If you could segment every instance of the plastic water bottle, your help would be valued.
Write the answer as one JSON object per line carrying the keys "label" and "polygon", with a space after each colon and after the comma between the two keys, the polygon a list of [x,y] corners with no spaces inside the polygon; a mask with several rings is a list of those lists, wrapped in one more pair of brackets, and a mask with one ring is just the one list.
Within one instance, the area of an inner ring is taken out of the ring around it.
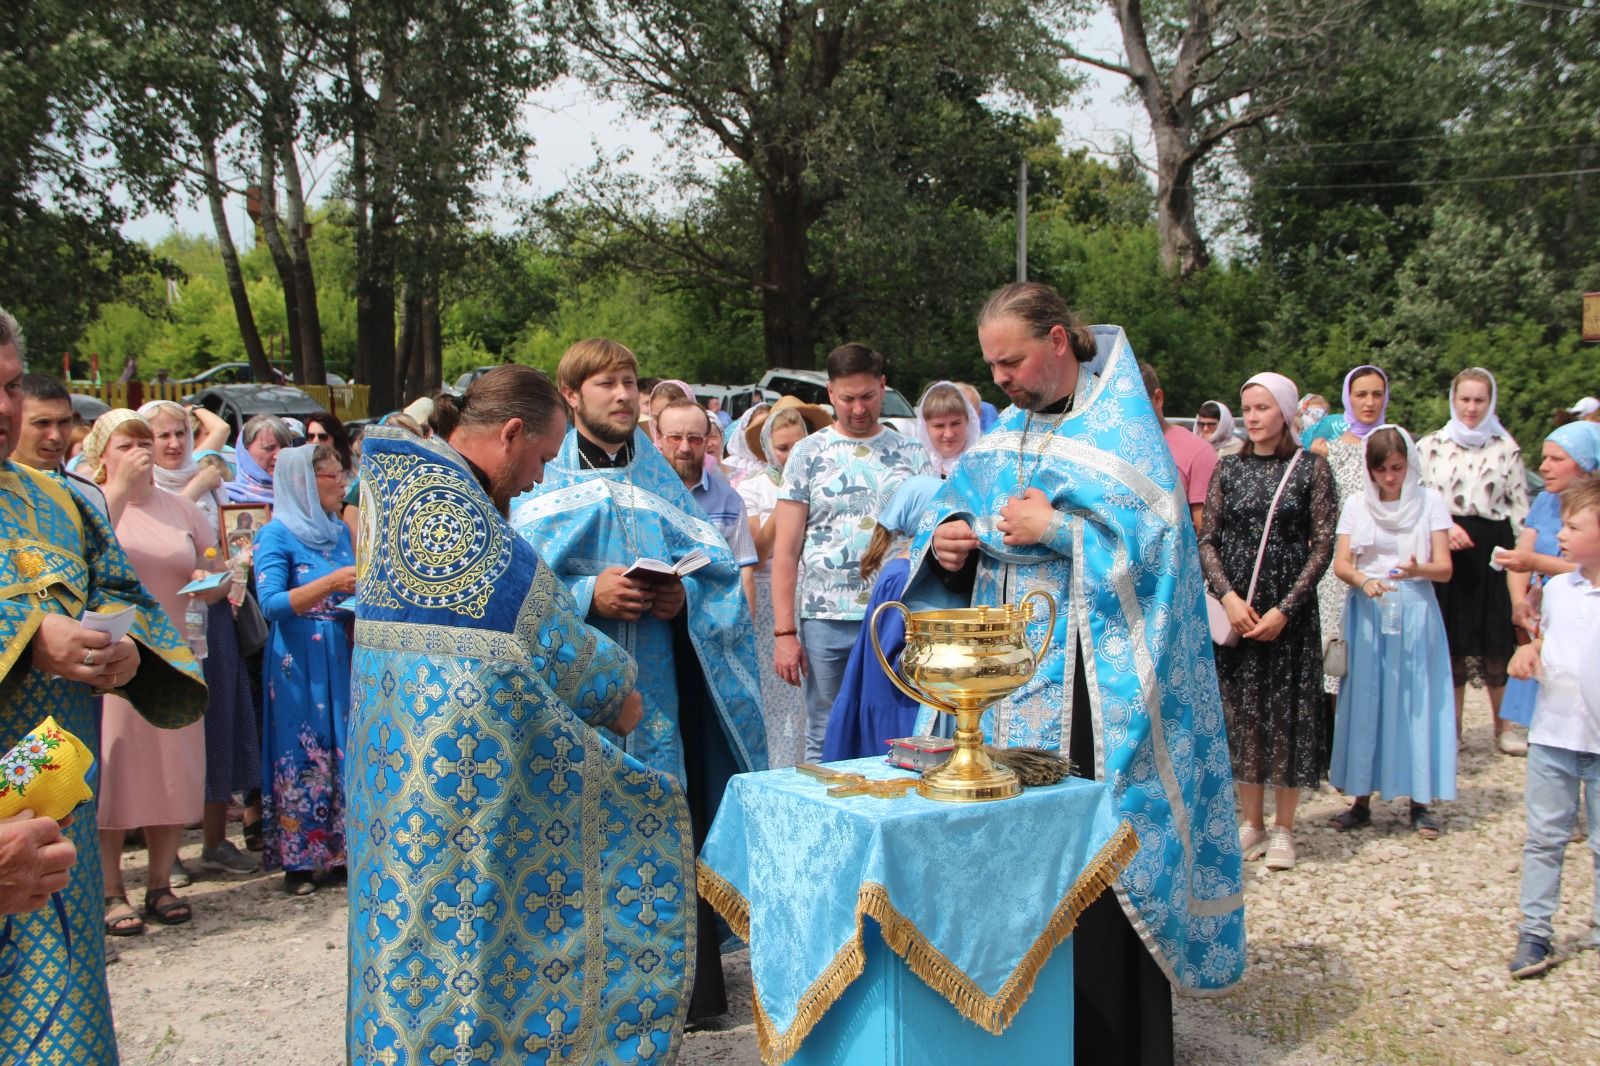
{"label": "plastic water bottle", "polygon": [[208,655],[207,636],[207,624],[208,616],[207,607],[195,596],[190,596],[184,619],[186,641],[196,660],[204,660]]}
{"label": "plastic water bottle", "polygon": [[1393,588],[1381,597],[1380,606],[1380,627],[1382,635],[1398,635],[1401,631],[1401,624],[1402,606],[1401,599],[1402,593],[1399,588]]}

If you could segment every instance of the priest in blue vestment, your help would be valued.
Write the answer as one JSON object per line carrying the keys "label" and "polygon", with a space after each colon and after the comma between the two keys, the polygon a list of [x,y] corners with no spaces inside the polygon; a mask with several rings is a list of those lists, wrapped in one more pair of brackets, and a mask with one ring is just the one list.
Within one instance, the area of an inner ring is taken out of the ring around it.
{"label": "priest in blue vestment", "polygon": [[984,716],[986,739],[998,746],[1067,749],[1078,773],[1110,783],[1121,813],[1139,834],[1140,851],[1114,888],[1084,912],[1075,932],[1077,1063],[1170,1063],[1173,1054],[1170,991],[1218,992],[1240,979],[1245,963],[1241,868],[1231,767],[1202,593],[1197,546],[1174,466],[1127,340],[1119,327],[1083,328],[1053,289],[1023,282],[994,292],[978,318],[980,346],[996,383],[1013,400],[992,429],[963,455],[913,541],[907,600],[914,608],[1018,602],[1027,591],[1043,588],[1057,598],[1060,610],[1053,633],[1037,617],[1030,639],[1050,638],[1036,676]]}
{"label": "priest in blue vestment", "polygon": [[585,624],[566,587],[504,520],[511,497],[535,484],[566,432],[563,404],[552,383],[532,367],[503,366],[478,377],[462,398],[437,398],[430,441],[395,428],[374,427],[364,437],[351,712],[347,763],[349,895],[348,1061],[376,1066],[425,1066],[439,1062],[668,1064],[677,1058],[694,970],[695,860],[683,792],[673,779],[619,750],[601,730],[628,731],[640,717],[633,660],[614,642]]}
{"label": "priest in blue vestment", "polygon": [[[173,729],[199,720],[208,705],[201,669],[161,606],[140,583],[103,512],[90,505],[62,472],[39,472],[8,458],[18,439],[21,419],[22,335],[15,318],[0,309],[0,536],[6,547],[0,554],[0,753],[5,753],[50,716],[98,755],[100,747],[99,689],[125,697],[150,724]],[[105,974],[104,889],[95,806],[92,800],[81,806],[62,833],[78,852],[66,886],[55,894],[57,904],[7,918],[0,982],[0,1062],[116,1064],[118,1055]],[[130,607],[135,611],[129,635],[114,643],[77,621],[86,613]]]}
{"label": "priest in blue vestment", "polygon": [[[686,788],[697,848],[710,826],[732,774],[767,768],[754,633],[732,551],[663,456],[638,428],[637,362],[631,350],[614,341],[595,338],[571,346],[561,359],[556,378],[575,421],[541,486],[515,506],[512,524],[569,587],[588,621],[632,653],[638,664],[644,721],[624,741],[625,750],[653,768],[670,774]],[[727,1010],[713,912],[701,904],[699,976],[689,1014],[691,1022],[707,1020]],[[681,579],[653,582],[628,578],[623,572],[641,557],[673,566],[697,549],[710,561]]]}

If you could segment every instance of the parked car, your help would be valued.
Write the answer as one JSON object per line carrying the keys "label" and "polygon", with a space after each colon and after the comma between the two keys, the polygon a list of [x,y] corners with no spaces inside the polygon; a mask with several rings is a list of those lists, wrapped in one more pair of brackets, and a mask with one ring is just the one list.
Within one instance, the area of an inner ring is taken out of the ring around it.
{"label": "parked car", "polygon": [[763,398],[763,391],[757,385],[728,386],[709,384],[691,384],[697,402],[704,406],[712,397],[721,400],[722,410],[735,420],[742,416],[752,405]]}
{"label": "parked car", "polygon": [[[1170,424],[1179,426],[1194,433],[1196,419],[1192,417],[1170,417],[1165,420]],[[1242,424],[1242,420],[1236,419],[1232,435],[1237,439],[1243,441],[1248,439],[1248,435]]]}
{"label": "parked car", "polygon": [[[219,385],[255,383],[249,362],[228,362],[213,366],[189,378],[180,379],[176,384],[195,385],[202,388]],[[286,362],[274,361],[272,367],[279,383],[288,383],[291,375],[291,366]]]}
{"label": "parked car", "polygon": [[230,425],[229,444],[235,443],[241,428],[252,417],[260,413],[295,418],[303,422],[312,415],[320,412],[323,408],[313,397],[298,388],[280,385],[233,384],[214,386],[183,399],[186,404],[203,407],[222,418]]}
{"label": "parked car", "polygon": [[[248,362],[228,362],[214,366],[192,377],[178,380],[177,384],[194,385],[204,387],[227,384],[249,384],[255,382]],[[283,361],[273,361],[271,365],[275,375],[275,384],[294,384],[291,364]],[[328,371],[325,375],[327,386],[342,386],[349,383],[340,375]]]}
{"label": "parked car", "polygon": [[73,414],[85,424],[92,423],[112,408],[96,396],[79,393],[70,393],[70,401]]}
{"label": "parked car", "polygon": [[444,386],[444,391],[448,391],[457,396],[462,395],[475,379],[495,367],[488,365],[477,367],[458,376],[453,385]]}
{"label": "parked car", "polygon": [[[794,395],[797,399],[822,406],[831,413],[832,407],[827,390],[827,374],[820,371],[779,368],[767,371],[758,384],[770,401],[784,395]],[[892,387],[887,387],[884,394],[881,420],[903,434],[914,437],[916,416],[914,407],[904,396]]]}

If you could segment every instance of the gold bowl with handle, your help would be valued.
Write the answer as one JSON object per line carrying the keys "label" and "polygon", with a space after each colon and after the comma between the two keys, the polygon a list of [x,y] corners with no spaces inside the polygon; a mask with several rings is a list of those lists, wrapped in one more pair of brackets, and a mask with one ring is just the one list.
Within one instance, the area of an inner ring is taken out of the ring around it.
{"label": "gold bowl with handle", "polygon": [[[1012,770],[995,764],[984,748],[981,719],[988,707],[1025,684],[1034,674],[1047,647],[1058,614],[1055,599],[1045,590],[1032,590],[1014,604],[914,612],[897,600],[880,605],[869,620],[873,646],[880,665],[894,685],[910,698],[956,718],[954,749],[948,762],[923,774],[917,792],[928,799],[951,802],[983,802],[1019,796],[1022,784]],[[898,610],[905,618],[906,642],[898,673],[888,661],[879,643],[878,620],[889,609]],[[1032,617],[1030,600],[1042,599],[1050,612],[1045,637],[1038,649],[1030,648],[1025,630]]]}

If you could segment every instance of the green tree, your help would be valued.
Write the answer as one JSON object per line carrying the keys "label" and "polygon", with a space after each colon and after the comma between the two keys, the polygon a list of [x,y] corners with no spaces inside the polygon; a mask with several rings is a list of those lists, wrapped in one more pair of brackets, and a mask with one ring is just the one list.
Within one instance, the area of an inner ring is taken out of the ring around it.
{"label": "green tree", "polygon": [[[1056,99],[1063,82],[1039,47],[1046,37],[1030,3],[963,0],[878,0],[730,3],[720,0],[560,0],[561,33],[576,49],[589,82],[670,131],[676,146],[687,149],[708,138],[736,163],[708,180],[687,167],[669,180],[696,203],[674,215],[648,208],[649,183],[622,183],[602,167],[574,192],[581,210],[568,215],[561,232],[570,246],[625,248],[626,261],[664,277],[709,286],[762,313],[764,358],[770,366],[812,367],[827,306],[847,296],[837,245],[818,238],[831,217],[842,231],[855,231],[855,220],[872,219],[875,238],[904,223],[940,223],[988,173],[1010,174],[1024,145],[994,122],[990,101],[1007,92],[1042,101]],[[926,235],[909,243],[927,249]]]}

